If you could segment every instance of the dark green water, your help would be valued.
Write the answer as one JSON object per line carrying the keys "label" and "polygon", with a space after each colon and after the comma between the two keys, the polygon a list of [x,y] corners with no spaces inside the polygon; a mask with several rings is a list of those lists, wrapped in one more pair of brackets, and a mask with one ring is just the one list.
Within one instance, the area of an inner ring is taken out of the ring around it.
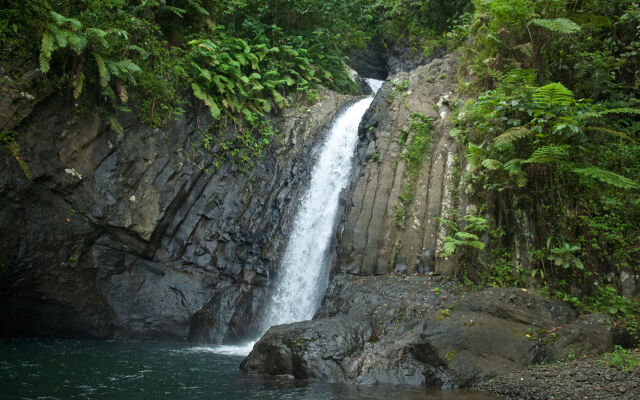
{"label": "dark green water", "polygon": [[5,400],[22,399],[115,399],[119,400],[134,399],[229,399],[390,399],[413,400],[423,399],[470,400],[492,400],[496,397],[465,391],[427,391],[422,388],[399,386],[356,386],[298,382],[285,379],[263,380],[245,376],[237,369],[242,357],[216,354],[208,347],[178,344],[138,342],[110,342],[63,340],[0,340],[0,398]]}

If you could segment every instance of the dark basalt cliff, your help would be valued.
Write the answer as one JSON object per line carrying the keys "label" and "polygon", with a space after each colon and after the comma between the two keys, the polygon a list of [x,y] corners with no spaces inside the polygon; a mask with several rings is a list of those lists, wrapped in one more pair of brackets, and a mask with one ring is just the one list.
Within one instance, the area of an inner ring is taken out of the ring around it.
{"label": "dark basalt cliff", "polygon": [[[270,276],[274,276],[277,260],[300,193],[308,179],[316,145],[321,142],[325,127],[349,97],[321,90],[319,102],[305,110],[287,109],[276,122],[280,136],[246,175],[228,163],[215,170],[210,153],[201,147],[206,126],[215,131],[215,124],[204,113],[190,112],[162,129],[153,129],[126,115],[120,117],[126,136],[120,137],[109,128],[96,109],[79,111],[65,99],[13,92],[3,101],[2,121],[24,119],[19,126],[25,133],[19,137],[13,151],[0,150],[0,238],[0,335],[15,336],[169,339],[221,342],[242,337],[253,330],[254,316],[259,312]],[[26,97],[31,102],[28,110],[20,105]]]}
{"label": "dark basalt cliff", "polygon": [[[466,386],[512,371],[521,369],[534,362],[559,360],[568,355],[596,354],[613,349],[613,334],[608,317],[598,314],[581,317],[565,304],[543,298],[526,290],[510,288],[493,288],[474,293],[465,293],[439,276],[456,274],[455,259],[442,257],[444,241],[449,228],[442,218],[453,215],[465,215],[478,208],[471,201],[464,172],[468,168],[454,138],[450,135],[452,106],[457,99],[456,60],[452,54],[410,71],[391,76],[380,91],[360,126],[361,143],[358,152],[359,161],[338,238],[333,279],[320,308],[313,320],[272,327],[257,343],[241,367],[249,374],[289,375],[295,378],[364,384],[411,384],[450,388]],[[432,118],[433,124],[429,148],[416,172],[408,176],[407,145],[416,133],[410,129],[413,113]],[[401,205],[406,192],[411,190],[412,201]]]}

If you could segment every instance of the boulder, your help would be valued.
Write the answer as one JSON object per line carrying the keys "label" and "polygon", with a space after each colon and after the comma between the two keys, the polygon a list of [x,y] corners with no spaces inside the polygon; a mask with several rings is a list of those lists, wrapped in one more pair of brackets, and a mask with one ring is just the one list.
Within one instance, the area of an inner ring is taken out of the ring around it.
{"label": "boulder", "polygon": [[242,364],[243,370],[250,374],[288,375],[298,378],[365,384],[411,384],[445,388],[465,387],[542,361],[549,362],[564,358],[570,353],[576,355],[599,353],[613,349],[612,333],[607,319],[596,314],[579,319],[577,312],[563,303],[547,299],[523,289],[509,288],[491,288],[476,292],[460,292],[453,283],[442,281],[437,283],[425,276],[363,276],[339,275],[334,278],[315,320],[273,327],[263,336]]}

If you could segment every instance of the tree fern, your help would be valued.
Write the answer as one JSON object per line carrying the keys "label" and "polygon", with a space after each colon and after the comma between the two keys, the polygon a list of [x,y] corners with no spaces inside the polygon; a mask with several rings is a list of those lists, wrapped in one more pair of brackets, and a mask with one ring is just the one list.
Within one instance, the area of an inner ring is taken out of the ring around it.
{"label": "tree fern", "polygon": [[554,19],[534,19],[530,22],[537,26],[542,27],[551,31],[555,33],[567,34],[571,34],[579,32],[581,28],[578,24],[566,18],[556,18]]}
{"label": "tree fern", "polygon": [[613,172],[601,169],[594,166],[590,166],[585,168],[575,168],[571,171],[582,177],[586,177],[598,180],[598,181],[623,189],[637,189],[639,186],[637,182]]}

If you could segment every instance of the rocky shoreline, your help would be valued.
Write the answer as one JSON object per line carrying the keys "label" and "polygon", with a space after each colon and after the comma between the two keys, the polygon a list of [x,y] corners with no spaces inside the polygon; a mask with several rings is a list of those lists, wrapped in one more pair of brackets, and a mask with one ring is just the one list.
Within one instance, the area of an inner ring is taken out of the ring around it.
{"label": "rocky shoreline", "polygon": [[559,361],[571,355],[596,355],[613,350],[613,337],[608,317],[598,314],[582,316],[565,304],[544,298],[524,289],[510,288],[490,288],[477,292],[460,290],[451,282],[428,276],[358,276],[339,274],[333,279],[320,309],[313,320],[272,327],[256,344],[252,352],[243,362],[242,369],[251,375],[289,375],[295,378],[361,384],[407,384],[446,389],[466,387],[515,371],[522,370],[532,363]]}
{"label": "rocky shoreline", "polygon": [[494,393],[510,400],[531,400],[564,399],[578,400],[589,399],[640,399],[640,368],[626,370],[609,366],[605,356],[597,356],[546,364],[533,365],[524,370],[497,377],[474,387],[478,391]]}

